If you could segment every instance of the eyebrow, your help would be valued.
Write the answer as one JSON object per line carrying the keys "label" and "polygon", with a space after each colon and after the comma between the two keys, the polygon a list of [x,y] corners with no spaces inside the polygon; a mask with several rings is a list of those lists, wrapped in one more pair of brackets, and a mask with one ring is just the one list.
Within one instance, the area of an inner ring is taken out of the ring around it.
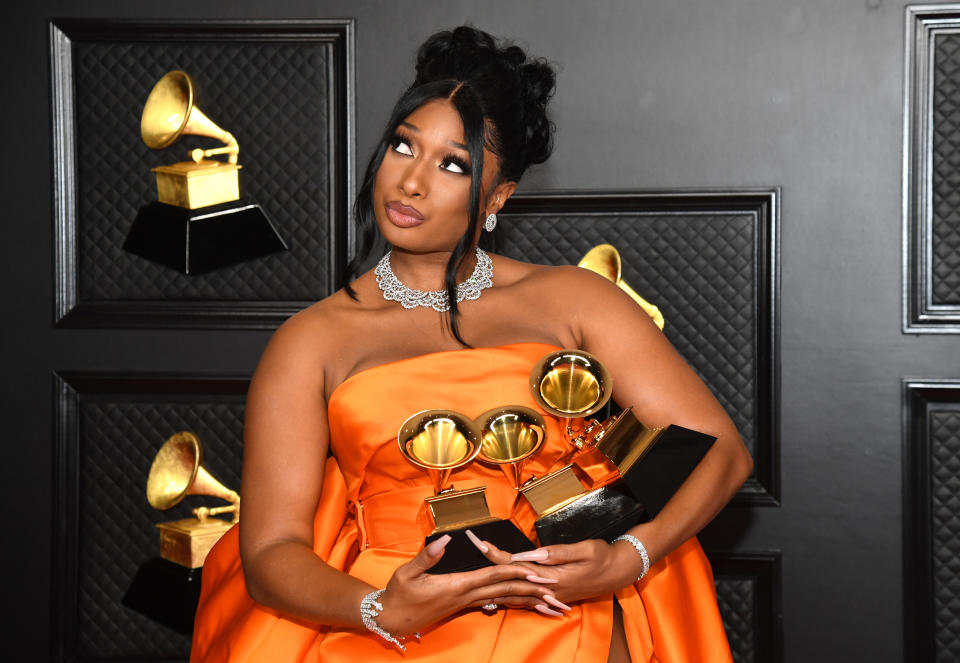
{"label": "eyebrow", "polygon": [[[420,133],[420,130],[417,126],[403,120],[400,124],[405,127],[416,133]],[[446,141],[450,145],[456,147],[465,151],[469,151],[468,146],[465,144],[455,141]]]}

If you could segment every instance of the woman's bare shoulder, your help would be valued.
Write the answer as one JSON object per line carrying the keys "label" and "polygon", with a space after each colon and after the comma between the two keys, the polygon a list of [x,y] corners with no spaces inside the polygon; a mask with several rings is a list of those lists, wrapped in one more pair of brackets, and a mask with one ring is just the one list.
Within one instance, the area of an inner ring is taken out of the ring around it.
{"label": "woman's bare shoulder", "polygon": [[565,292],[571,288],[574,295],[600,295],[618,290],[615,285],[601,276],[587,269],[574,265],[551,266],[524,262],[497,255],[497,269],[503,272],[504,285],[515,285],[537,289],[542,288],[556,292]]}

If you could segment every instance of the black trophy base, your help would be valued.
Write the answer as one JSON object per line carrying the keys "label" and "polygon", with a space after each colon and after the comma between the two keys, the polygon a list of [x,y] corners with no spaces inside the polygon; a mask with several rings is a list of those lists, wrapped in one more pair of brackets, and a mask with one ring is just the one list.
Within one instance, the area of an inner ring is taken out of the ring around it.
{"label": "black trophy base", "polygon": [[124,250],[187,274],[198,274],[288,249],[259,205],[246,200],[240,200],[191,210],[154,201],[139,210],[123,246]]}
{"label": "black trophy base", "polygon": [[568,544],[590,539],[602,539],[609,542],[640,522],[645,522],[648,518],[643,506],[631,495],[622,482],[618,482],[589,492],[576,500],[552,513],[542,516],[536,520],[535,526],[541,545]]}
{"label": "black trophy base", "polygon": [[[428,535],[425,541],[426,545],[446,534],[450,534],[451,538],[444,551],[444,555],[437,564],[426,572],[436,574],[468,571],[493,565],[490,561],[480,552],[461,529]],[[510,520],[495,520],[466,528],[482,540],[489,541],[498,548],[510,553],[534,550],[534,545]]]}
{"label": "black trophy base", "polygon": [[626,471],[622,478],[632,494],[643,505],[651,518],[657,514],[675,493],[716,441],[715,437],[679,426],[671,425],[660,434],[654,446],[636,463]]}
{"label": "black trophy base", "polygon": [[122,600],[122,604],[176,631],[189,635],[193,633],[194,619],[200,597],[202,568],[190,569],[161,558],[154,558],[142,564]]}

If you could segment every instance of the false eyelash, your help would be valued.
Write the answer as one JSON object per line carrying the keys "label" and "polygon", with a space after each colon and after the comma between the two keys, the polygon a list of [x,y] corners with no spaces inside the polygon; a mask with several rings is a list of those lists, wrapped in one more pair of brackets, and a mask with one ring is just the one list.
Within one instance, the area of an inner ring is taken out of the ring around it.
{"label": "false eyelash", "polygon": [[471,171],[469,163],[465,159],[455,154],[451,153],[444,156],[441,164],[446,164],[451,163],[456,165],[463,171],[462,175],[470,175]]}
{"label": "false eyelash", "polygon": [[391,148],[396,149],[399,145],[402,142],[412,146],[412,141],[407,135],[402,132],[398,130],[394,134],[390,140],[389,144]]}

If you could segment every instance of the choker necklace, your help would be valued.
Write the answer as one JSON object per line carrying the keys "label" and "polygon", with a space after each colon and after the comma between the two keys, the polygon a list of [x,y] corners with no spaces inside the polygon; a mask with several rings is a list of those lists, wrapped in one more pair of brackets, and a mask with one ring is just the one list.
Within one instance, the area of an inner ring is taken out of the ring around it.
{"label": "choker necklace", "polygon": [[[412,289],[403,284],[392,271],[390,260],[392,251],[388,251],[379,262],[375,269],[376,280],[385,300],[399,302],[406,310],[418,307],[428,307],[440,312],[446,312],[450,307],[446,290],[424,291]],[[465,300],[477,300],[483,290],[492,286],[493,266],[492,261],[484,251],[476,247],[476,266],[469,278],[456,286],[456,300],[458,304]]]}

